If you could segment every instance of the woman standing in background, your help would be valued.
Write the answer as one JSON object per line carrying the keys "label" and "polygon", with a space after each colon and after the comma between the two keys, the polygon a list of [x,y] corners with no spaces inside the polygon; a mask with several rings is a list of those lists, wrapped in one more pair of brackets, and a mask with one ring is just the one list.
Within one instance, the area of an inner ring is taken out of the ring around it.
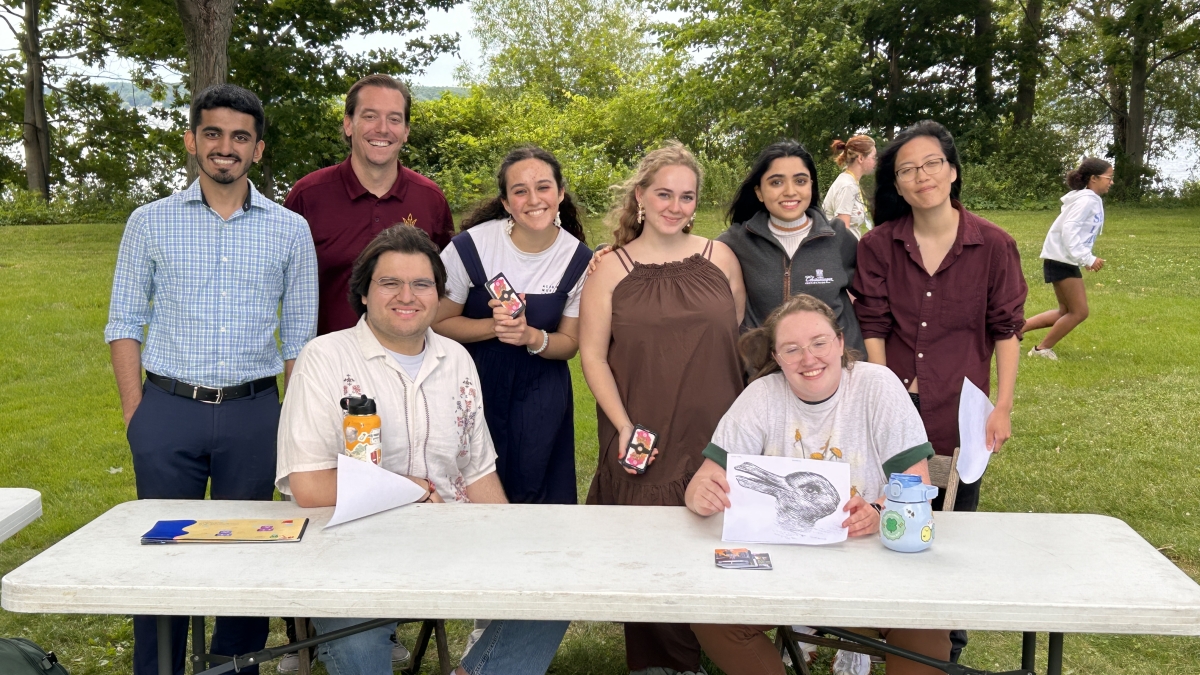
{"label": "woman standing in background", "polygon": [[1053,347],[1063,338],[1087,318],[1089,310],[1080,266],[1094,272],[1104,267],[1105,261],[1091,252],[1096,239],[1102,232],[1104,221],[1103,195],[1112,187],[1113,167],[1106,161],[1096,158],[1085,158],[1077,169],[1068,174],[1067,182],[1072,191],[1061,198],[1063,205],[1047,236],[1040,256],[1043,260],[1044,281],[1053,285],[1059,307],[1037,314],[1025,323],[1022,333],[1045,328],[1052,328],[1042,341],[1031,349],[1028,355],[1057,360]]}
{"label": "woman standing in background", "polygon": [[[726,245],[691,234],[702,172],[693,155],[677,142],[649,153],[622,188],[620,200],[609,216],[614,238],[612,253],[601,258],[583,290],[580,351],[583,373],[597,401],[599,462],[587,499],[588,504],[683,506],[686,485],[704,460],[702,454],[719,420],[742,390],[742,371],[736,345],[745,299],[739,262]],[[626,623],[625,630],[627,665],[633,674],[653,667],[696,673],[700,668],[700,647],[688,624]],[[659,435],[647,469],[641,475],[620,463],[636,423]]]}
{"label": "woman standing in background", "polygon": [[831,145],[836,164],[844,169],[831,186],[822,205],[826,217],[831,221],[840,220],[857,239],[873,227],[866,198],[860,187],[862,176],[874,174],[876,166],[876,149],[874,140],[868,135],[852,136],[848,141],[835,140]]}

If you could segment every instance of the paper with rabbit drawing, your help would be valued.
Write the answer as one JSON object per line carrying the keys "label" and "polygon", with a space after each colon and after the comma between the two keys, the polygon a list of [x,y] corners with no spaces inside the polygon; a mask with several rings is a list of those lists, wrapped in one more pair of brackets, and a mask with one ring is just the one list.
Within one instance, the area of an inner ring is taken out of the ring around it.
{"label": "paper with rabbit drawing", "polygon": [[845,541],[848,531],[841,526],[849,515],[842,510],[850,498],[850,466],[843,462],[784,457],[730,454],[726,463],[731,505],[724,513],[722,541],[735,542],[818,545]]}

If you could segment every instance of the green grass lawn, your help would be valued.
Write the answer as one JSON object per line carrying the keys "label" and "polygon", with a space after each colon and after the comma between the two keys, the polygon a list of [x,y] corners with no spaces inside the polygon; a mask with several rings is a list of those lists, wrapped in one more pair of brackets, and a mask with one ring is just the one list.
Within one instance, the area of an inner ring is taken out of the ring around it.
{"label": "green grass lawn", "polygon": [[[1125,520],[1193,578],[1200,580],[1200,456],[1189,442],[1200,424],[1200,339],[1196,310],[1200,299],[1200,211],[1111,209],[1096,251],[1109,262],[1102,272],[1086,275],[1092,317],[1057,347],[1060,362],[1022,358],[1013,419],[1013,438],[989,468],[981,504],[982,510],[1104,513]],[[113,268],[121,225],[0,228],[0,484],[41,490],[45,516],[0,546],[0,573],[6,573],[119,502],[135,498],[132,469],[103,335]],[[128,618],[105,616],[22,615],[0,611],[0,636],[26,636],[57,652],[73,675],[114,675],[131,671],[132,633]],[[1145,636],[1071,636],[1066,639],[1065,672],[1080,674],[1135,674],[1200,673],[1200,639]],[[625,672],[620,626],[603,623],[574,623],[551,672],[601,675]],[[1054,294],[1041,281],[1040,246],[1053,212],[1007,212],[984,214],[1011,232],[1019,242],[1030,289],[1028,315],[1051,307]],[[596,462],[595,407],[575,361],[578,478],[582,497]],[[1019,634],[973,632],[963,662],[974,667],[1010,669],[1019,665]],[[705,211],[698,220],[696,233],[712,236],[722,227],[717,213]],[[469,625],[451,622],[452,653],[460,654]],[[828,672],[828,654],[816,672]]]}

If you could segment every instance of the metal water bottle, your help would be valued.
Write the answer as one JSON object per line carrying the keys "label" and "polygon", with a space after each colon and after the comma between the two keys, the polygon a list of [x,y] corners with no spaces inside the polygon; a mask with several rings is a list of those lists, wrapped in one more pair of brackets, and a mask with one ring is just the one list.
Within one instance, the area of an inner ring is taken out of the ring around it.
{"label": "metal water bottle", "polygon": [[934,533],[934,523],[930,501],[939,493],[937,487],[923,483],[920,476],[893,472],[885,490],[887,499],[881,515],[880,538],[886,548],[901,552],[918,552],[929,548],[932,544]]}
{"label": "metal water bottle", "polygon": [[376,405],[373,399],[364,396],[343,398],[340,402],[342,409],[347,411],[342,424],[347,456],[379,465],[382,459],[381,436],[381,419],[376,413]]}

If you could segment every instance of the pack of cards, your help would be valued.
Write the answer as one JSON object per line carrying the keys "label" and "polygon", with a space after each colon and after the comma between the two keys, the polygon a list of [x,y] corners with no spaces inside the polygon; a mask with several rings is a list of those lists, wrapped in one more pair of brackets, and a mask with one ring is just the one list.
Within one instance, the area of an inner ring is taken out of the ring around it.
{"label": "pack of cards", "polygon": [[625,456],[619,461],[622,465],[635,471],[639,474],[643,474],[647,469],[658,434],[640,425],[635,425],[633,434],[626,448]]}
{"label": "pack of cards", "polygon": [[521,299],[516,291],[509,282],[503,273],[499,273],[487,282],[487,290],[492,297],[500,302],[511,317],[516,318],[525,310],[525,303]]}
{"label": "pack of cards", "polygon": [[745,548],[735,549],[715,549],[715,564],[719,567],[725,569],[744,569],[767,570],[773,569],[769,554],[765,553],[756,554]]}

